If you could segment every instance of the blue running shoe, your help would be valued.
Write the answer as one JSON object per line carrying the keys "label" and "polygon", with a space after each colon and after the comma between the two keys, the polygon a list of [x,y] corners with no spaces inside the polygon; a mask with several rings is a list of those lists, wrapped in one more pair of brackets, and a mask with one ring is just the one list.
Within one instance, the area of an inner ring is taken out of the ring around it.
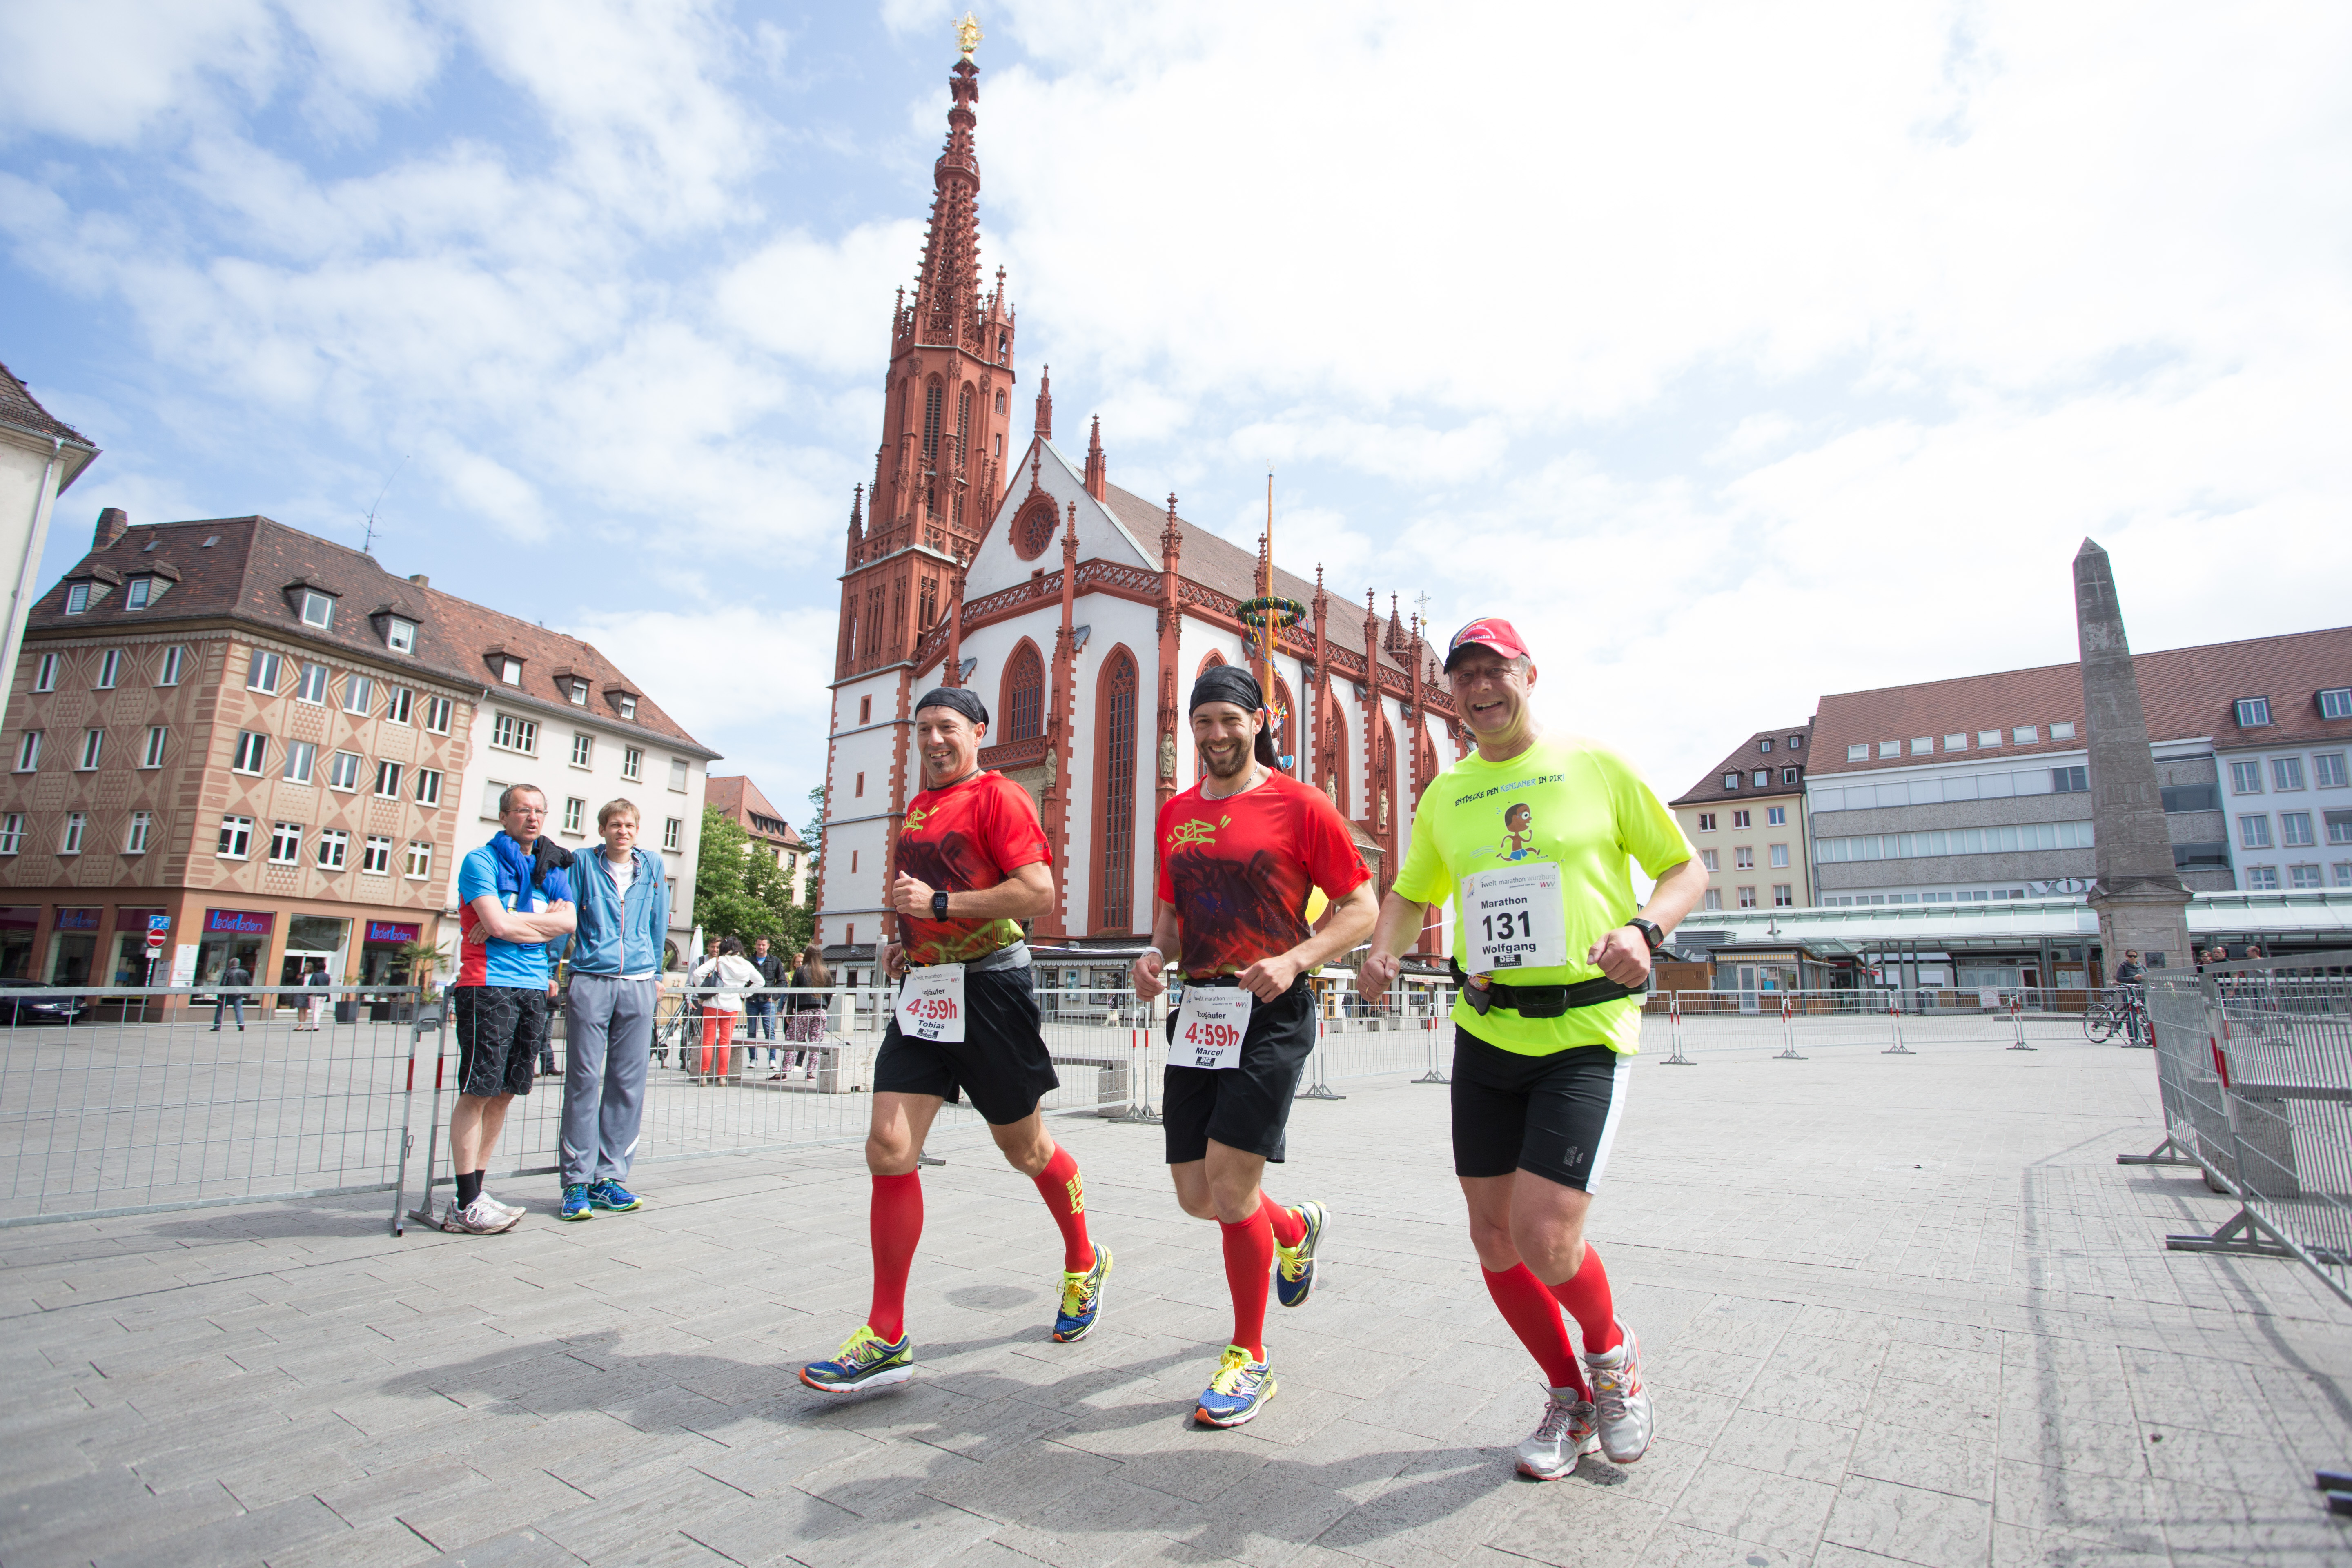
{"label": "blue running shoe", "polygon": [[904,1383],[912,1377],[911,1335],[904,1333],[895,1343],[883,1342],[862,1323],[843,1344],[835,1359],[803,1366],[799,1374],[802,1383],[814,1390],[835,1395]]}
{"label": "blue running shoe", "polygon": [[562,1191],[560,1218],[565,1221],[579,1221],[593,1217],[589,1187],[583,1184],[564,1184]]}
{"label": "blue running shoe", "polygon": [[1110,1250],[1098,1243],[1093,1247],[1096,1255],[1093,1268],[1083,1273],[1064,1272],[1060,1304],[1052,1336],[1055,1342],[1073,1342],[1087,1336],[1100,1317],[1102,1287],[1113,1265]]}
{"label": "blue running shoe", "polygon": [[587,1189],[588,1198],[594,1207],[612,1212],[627,1212],[639,1207],[641,1200],[616,1181],[607,1178],[595,1183]]}
{"label": "blue running shoe", "polygon": [[1217,1427],[1232,1427],[1249,1422],[1278,1389],[1268,1363],[1253,1359],[1246,1349],[1230,1344],[1223,1353],[1218,1370],[1201,1396],[1194,1415],[1198,1423]]}
{"label": "blue running shoe", "polygon": [[1314,1284],[1316,1250],[1328,1225],[1328,1212],[1321,1203],[1310,1200],[1293,1209],[1305,1226],[1305,1235],[1297,1248],[1276,1247],[1277,1261],[1276,1293],[1280,1305],[1288,1309],[1306,1303]]}

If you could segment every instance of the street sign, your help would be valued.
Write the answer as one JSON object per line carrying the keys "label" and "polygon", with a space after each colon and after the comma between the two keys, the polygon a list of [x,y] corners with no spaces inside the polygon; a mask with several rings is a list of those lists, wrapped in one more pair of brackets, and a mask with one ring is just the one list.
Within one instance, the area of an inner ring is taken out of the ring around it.
{"label": "street sign", "polygon": [[169,915],[149,915],[147,919],[147,928],[151,935],[151,941],[154,940],[157,933],[167,931],[172,924]]}
{"label": "street sign", "polygon": [[164,944],[164,933],[160,931],[151,930],[146,936],[145,946],[152,950],[160,950]]}

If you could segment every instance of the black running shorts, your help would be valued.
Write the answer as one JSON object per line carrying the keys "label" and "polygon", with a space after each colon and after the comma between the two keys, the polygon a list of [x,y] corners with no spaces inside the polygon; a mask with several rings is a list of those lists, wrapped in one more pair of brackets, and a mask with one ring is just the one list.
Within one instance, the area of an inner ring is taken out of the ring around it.
{"label": "black running shorts", "polygon": [[[1308,981],[1303,974],[1279,1000],[1254,1002],[1237,1068],[1213,1070],[1171,1064],[1164,1072],[1162,1116],[1167,1162],[1172,1164],[1203,1160],[1210,1140],[1276,1163],[1285,1162],[1287,1119],[1302,1072],[1317,1038],[1317,1005]],[[1171,1041],[1179,1015],[1171,1012],[1168,1026]]]}
{"label": "black running shorts", "polygon": [[451,988],[451,1007],[458,1046],[458,1092],[485,1099],[501,1094],[528,1095],[531,1090],[537,1057],[549,1039],[550,1000],[543,987],[463,986]]}
{"label": "black running shorts", "polygon": [[953,1104],[961,1093],[992,1126],[1015,1123],[1030,1116],[1045,1095],[1059,1086],[1045,1041],[1029,965],[966,973],[966,1038],[959,1042],[935,1042],[904,1037],[892,1012],[875,1063],[875,1091],[930,1095]]}
{"label": "black running shorts", "polygon": [[1484,1041],[1458,1024],[1451,1088],[1453,1139],[1457,1176],[1494,1177],[1522,1170],[1588,1193],[1597,1190],[1626,1100],[1633,1059],[1602,1044],[1573,1047],[1541,1056],[1520,1055]]}

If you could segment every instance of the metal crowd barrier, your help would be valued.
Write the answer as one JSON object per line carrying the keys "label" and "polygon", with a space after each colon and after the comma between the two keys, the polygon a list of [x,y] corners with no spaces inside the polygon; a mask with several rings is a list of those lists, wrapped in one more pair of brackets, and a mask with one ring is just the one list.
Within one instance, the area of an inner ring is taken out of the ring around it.
{"label": "metal crowd barrier", "polygon": [[2298,1258],[2338,1297],[2352,1305],[2352,951],[2209,964],[2201,973],[2155,971],[2147,978],[2148,1012],[2154,1026],[2166,1139],[2152,1154],[2124,1157],[2130,1163],[2195,1163],[2211,1189],[2237,1199],[2239,1211],[2210,1234],[2168,1236],[2168,1249]]}

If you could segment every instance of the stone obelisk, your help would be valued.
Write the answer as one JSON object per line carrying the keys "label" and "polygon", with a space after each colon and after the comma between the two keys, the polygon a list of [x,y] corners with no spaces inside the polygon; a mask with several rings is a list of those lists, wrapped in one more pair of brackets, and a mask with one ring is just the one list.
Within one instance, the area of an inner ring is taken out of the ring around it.
{"label": "stone obelisk", "polygon": [[2095,842],[2095,883],[2088,900],[2097,914],[2105,971],[2112,977],[2126,948],[2137,948],[2149,967],[2193,964],[2185,914],[2190,892],[2177,871],[2140,694],[2107,553],[2086,537],[2074,563]]}

